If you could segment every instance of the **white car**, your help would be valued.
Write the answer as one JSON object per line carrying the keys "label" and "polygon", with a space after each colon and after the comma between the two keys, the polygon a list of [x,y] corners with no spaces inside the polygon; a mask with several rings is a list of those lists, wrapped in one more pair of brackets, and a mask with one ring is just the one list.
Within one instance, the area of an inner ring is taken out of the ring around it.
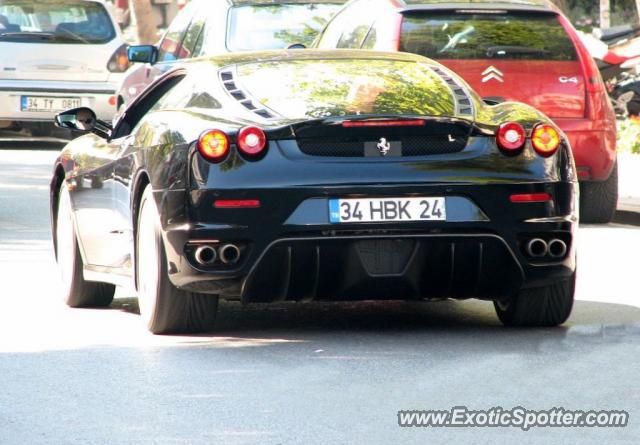
{"label": "white car", "polygon": [[0,108],[0,128],[19,127],[29,128],[35,136],[46,130],[56,114],[65,109],[84,106],[94,109],[100,119],[111,120],[116,110],[115,91],[128,67],[127,48],[114,19],[101,0],[0,0]]}

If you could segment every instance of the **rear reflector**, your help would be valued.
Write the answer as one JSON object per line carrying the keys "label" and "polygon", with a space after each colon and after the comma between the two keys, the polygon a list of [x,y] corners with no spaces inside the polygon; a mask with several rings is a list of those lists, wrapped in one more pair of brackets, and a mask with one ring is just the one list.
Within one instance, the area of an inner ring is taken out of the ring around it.
{"label": "rear reflector", "polygon": [[591,178],[591,168],[589,167],[577,167],[578,178],[581,180],[587,180]]}
{"label": "rear reflector", "polygon": [[213,203],[215,208],[260,208],[261,204],[260,200],[250,199],[248,200],[217,200]]}
{"label": "rear reflector", "polygon": [[548,193],[534,193],[532,194],[513,194],[510,198],[511,202],[516,203],[524,203],[543,202],[547,202],[552,200],[552,196]]}
{"label": "rear reflector", "polygon": [[346,128],[353,127],[380,127],[403,126],[424,126],[426,121],[417,119],[411,120],[374,120],[352,121],[346,121],[342,122],[342,126]]}

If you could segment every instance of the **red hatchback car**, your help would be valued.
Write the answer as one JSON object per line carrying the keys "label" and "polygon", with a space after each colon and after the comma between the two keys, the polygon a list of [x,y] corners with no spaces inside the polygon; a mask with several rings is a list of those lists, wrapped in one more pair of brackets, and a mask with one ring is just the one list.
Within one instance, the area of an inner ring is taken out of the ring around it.
{"label": "red hatchback car", "polygon": [[356,48],[416,53],[438,61],[461,76],[489,102],[516,101],[528,103],[548,115],[564,130],[571,142],[581,185],[581,217],[584,222],[609,222],[615,212],[617,201],[616,124],[614,112],[597,67],[566,17],[554,6],[545,0],[494,1],[486,0],[465,1],[445,0],[352,0],[329,23],[313,45],[319,48]]}

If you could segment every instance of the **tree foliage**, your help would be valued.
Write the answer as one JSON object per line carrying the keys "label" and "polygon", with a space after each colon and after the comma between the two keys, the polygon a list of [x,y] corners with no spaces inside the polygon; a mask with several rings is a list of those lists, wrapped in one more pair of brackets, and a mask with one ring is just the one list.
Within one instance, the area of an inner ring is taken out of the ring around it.
{"label": "tree foliage", "polygon": [[[587,31],[594,27],[599,27],[599,2],[592,0],[551,0],[563,10],[577,27]],[[635,0],[610,0],[610,8],[611,26],[616,26],[630,24],[638,24],[639,20]]]}

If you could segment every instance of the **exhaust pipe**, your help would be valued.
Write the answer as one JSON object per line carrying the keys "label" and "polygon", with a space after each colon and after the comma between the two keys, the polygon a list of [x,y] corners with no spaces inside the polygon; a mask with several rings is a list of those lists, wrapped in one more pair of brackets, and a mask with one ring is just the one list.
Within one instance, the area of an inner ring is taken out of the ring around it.
{"label": "exhaust pipe", "polygon": [[233,244],[227,244],[223,246],[219,249],[220,260],[225,264],[230,264],[228,265],[235,264],[239,260],[241,253],[239,247]]}
{"label": "exhaust pipe", "polygon": [[549,242],[548,247],[549,255],[553,258],[561,258],[565,256],[567,252],[567,245],[563,240],[559,239],[554,239]]}
{"label": "exhaust pipe", "polygon": [[536,258],[544,257],[548,252],[548,246],[546,241],[542,239],[538,238],[534,238],[529,241],[526,246],[526,251],[529,256]]}
{"label": "exhaust pipe", "polygon": [[216,250],[212,247],[208,245],[203,245],[196,248],[194,256],[197,262],[201,265],[209,265],[213,263],[217,259],[217,254]]}

